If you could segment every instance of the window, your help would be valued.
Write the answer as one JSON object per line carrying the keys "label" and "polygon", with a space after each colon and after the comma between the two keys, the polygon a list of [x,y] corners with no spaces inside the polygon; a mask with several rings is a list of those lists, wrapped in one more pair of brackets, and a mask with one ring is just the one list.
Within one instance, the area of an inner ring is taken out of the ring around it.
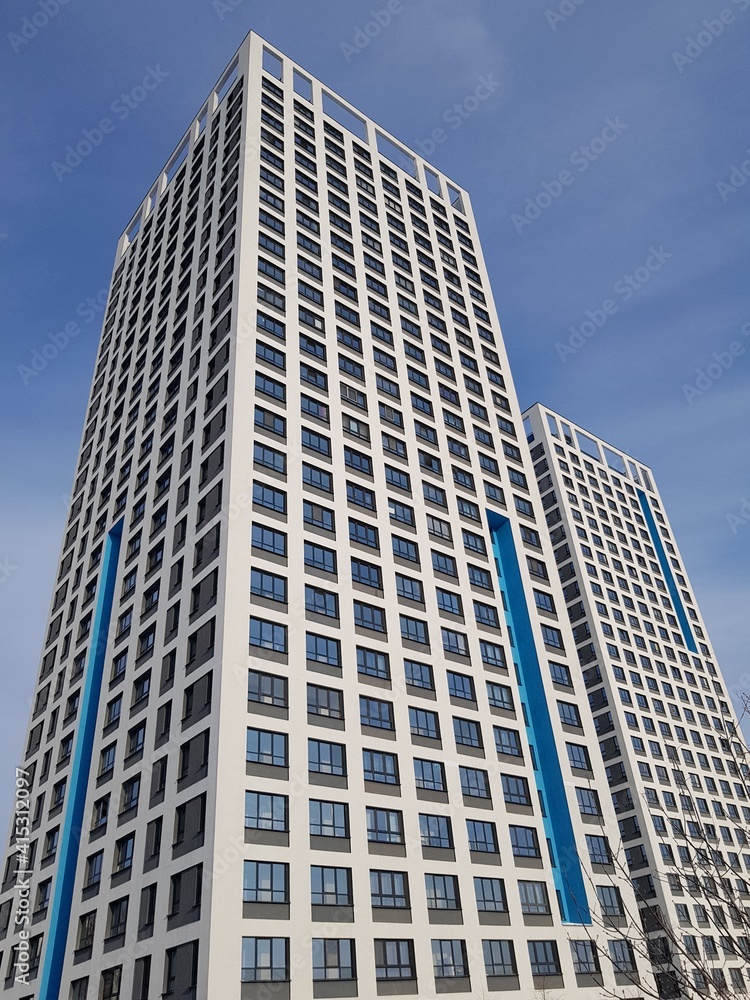
{"label": "window", "polygon": [[505,667],[505,658],[503,650],[501,646],[495,643],[480,640],[480,651],[482,662],[489,666],[496,667]]}
{"label": "window", "polygon": [[287,581],[285,577],[280,576],[257,569],[251,569],[251,594],[284,604],[287,604]]}
{"label": "window", "polygon": [[401,939],[375,939],[374,944],[376,971],[376,980],[416,980],[416,974],[413,941]]}
{"label": "window", "polygon": [[448,670],[447,675],[448,690],[450,695],[456,698],[473,702],[476,701],[473,680],[467,675],[461,674]]}
{"label": "window", "polygon": [[457,565],[454,558],[438,551],[432,550],[431,555],[433,568],[435,572],[457,578]]}
{"label": "window", "polygon": [[459,772],[462,792],[464,795],[487,799],[491,798],[488,773],[483,770],[459,766]]}
{"label": "window", "polygon": [[245,795],[245,828],[250,829],[266,830],[280,832],[288,832],[288,801],[287,796],[249,791]]}
{"label": "window", "polygon": [[249,643],[251,647],[257,647],[283,653],[287,653],[287,627],[270,621],[251,617],[249,621]]}
{"label": "window", "polygon": [[435,978],[469,977],[465,942],[461,940],[432,940],[432,951]]}
{"label": "window", "polygon": [[348,813],[348,808],[345,803],[329,802],[317,800],[309,800],[309,831],[312,836],[343,838],[349,838]]}
{"label": "window", "polygon": [[313,981],[338,980],[356,980],[355,957],[355,942],[350,939],[330,939],[312,938]]}
{"label": "window", "polygon": [[625,912],[619,889],[613,886],[605,885],[596,887],[596,893],[604,916],[623,916]]}
{"label": "window", "polygon": [[461,910],[458,882],[456,876],[425,874],[425,887],[427,903],[427,908],[431,910]]}
{"label": "window", "polygon": [[358,673],[381,678],[386,679],[390,678],[390,667],[388,654],[369,649],[362,647],[357,647],[356,652]]}
{"label": "window", "polygon": [[419,759],[415,758],[413,762],[414,766],[415,782],[416,787],[432,791],[444,792],[446,789],[445,774],[443,765],[438,762]]}
{"label": "window", "polygon": [[325,572],[335,574],[337,570],[336,554],[334,550],[306,541],[304,544],[304,562],[305,566]]}
{"label": "window", "polygon": [[267,731],[249,727],[247,731],[246,758],[248,762],[279,767],[288,767],[288,738],[286,734],[271,731]]}
{"label": "window", "polygon": [[303,484],[329,494],[333,494],[333,478],[330,473],[303,462],[302,467],[302,478]]}
{"label": "window", "polygon": [[382,633],[387,632],[385,613],[383,609],[355,600],[353,603],[353,614],[355,626]]}
{"label": "window", "polygon": [[435,815],[419,814],[420,833],[422,846],[431,848],[452,849],[453,845],[451,822],[448,817]]}
{"label": "window", "polygon": [[307,689],[307,710],[309,714],[338,719],[344,719],[343,694],[340,690],[308,684]]}
{"label": "window", "polygon": [[441,635],[442,645],[445,652],[458,656],[465,657],[469,657],[468,642],[466,635],[457,631],[445,628],[441,628]]}
{"label": "window", "polygon": [[103,971],[101,975],[100,995],[100,1000],[120,1000],[121,992],[122,966]]}
{"label": "window", "polygon": [[303,503],[303,519],[305,524],[327,531],[335,531],[335,525],[334,512],[326,508],[306,500]]}
{"label": "window", "polygon": [[522,757],[523,753],[520,735],[518,731],[502,727],[493,727],[497,753],[517,757]]}
{"label": "window", "polygon": [[351,906],[353,901],[351,883],[351,869],[334,867],[311,866],[310,872],[311,886],[311,903],[315,905],[336,906]]}
{"label": "window", "polygon": [[547,888],[545,882],[533,881],[525,881],[519,880],[518,886],[522,912],[526,914],[548,914],[551,912]]}
{"label": "window", "polygon": [[486,683],[487,696],[490,706],[496,708],[511,712],[515,711],[514,703],[511,689],[509,686],[488,681]]}
{"label": "window", "polygon": [[360,695],[360,724],[376,728],[391,730],[395,728],[393,717],[393,705],[389,702]]}
{"label": "window", "polygon": [[561,969],[556,941],[528,941],[528,948],[532,974],[536,976],[557,976],[561,974]]}
{"label": "window", "polygon": [[364,780],[374,782],[393,785],[399,785],[398,762],[397,756],[393,754],[366,749],[362,751],[363,757],[363,768]]}
{"label": "window", "polygon": [[566,743],[567,753],[571,769],[591,771],[591,764],[589,754],[587,748],[581,745]]}
{"label": "window", "polygon": [[345,747],[340,744],[317,740],[308,739],[308,771],[316,773],[342,776],[346,775],[346,762]]}
{"label": "window", "polygon": [[271,529],[259,524],[253,524],[252,529],[252,546],[259,549],[266,551],[278,556],[286,557],[286,548],[287,538],[286,534]]}
{"label": "window", "polygon": [[570,671],[567,666],[553,662],[549,663],[550,674],[553,682],[568,687],[573,687]]}
{"label": "window", "polygon": [[598,795],[595,790],[586,788],[576,788],[576,795],[581,815],[601,816],[601,810]]}
{"label": "window", "polygon": [[409,707],[409,714],[411,736],[440,740],[440,735],[438,717],[435,712],[414,707]]}
{"label": "window", "polygon": [[592,864],[612,865],[612,857],[608,841],[606,837],[598,835],[586,835],[586,842],[590,860]]}
{"label": "window", "polygon": [[512,825],[508,827],[514,856],[521,857],[528,857],[537,858],[541,857],[537,832],[534,828]]}
{"label": "window", "polygon": [[434,690],[434,685],[432,669],[430,665],[411,660],[404,660],[405,683],[408,685],[428,690]]}
{"label": "window", "polygon": [[422,583],[418,580],[400,574],[396,574],[396,583],[397,593],[399,597],[419,603],[424,603],[424,595]]}
{"label": "window", "polygon": [[423,645],[429,645],[429,636],[426,622],[421,620],[412,618],[401,614],[399,617],[401,636],[403,640],[417,643]]}
{"label": "window", "polygon": [[499,851],[495,824],[491,822],[473,820],[469,819],[466,822],[470,850],[483,853],[491,853],[495,854]]}
{"label": "window", "polygon": [[598,954],[596,946],[593,941],[587,940],[572,940],[570,944],[574,970],[578,974],[595,974],[599,972],[600,968]]}
{"label": "window", "polygon": [[338,598],[336,594],[310,585],[305,585],[305,610],[310,613],[337,619],[339,618]]}
{"label": "window", "polygon": [[374,511],[377,509],[376,504],[376,495],[372,490],[353,482],[347,481],[346,486],[348,502],[368,510]]}
{"label": "window", "polygon": [[508,908],[503,879],[496,878],[474,877],[474,887],[477,911],[500,912],[507,912]]}
{"label": "window", "polygon": [[368,841],[384,843],[404,844],[403,820],[401,811],[366,807],[366,814],[367,836]]}
{"label": "window", "polygon": [[461,616],[463,612],[461,599],[459,595],[437,587],[436,592],[438,609],[448,613]]}
{"label": "window", "polygon": [[287,903],[289,899],[289,865],[282,863],[276,863],[260,861],[245,861],[243,875],[243,901],[251,903]]}
{"label": "window", "polygon": [[502,940],[484,940],[482,943],[485,968],[486,975],[499,977],[504,976],[516,976],[517,972],[514,949],[512,941]]}
{"label": "window", "polygon": [[575,704],[558,701],[557,703],[560,719],[563,724],[577,728],[581,728],[581,721],[579,711]]}
{"label": "window", "polygon": [[340,667],[341,663],[340,641],[323,636],[306,633],[306,658],[311,661],[319,662],[334,666]]}
{"label": "window", "polygon": [[634,952],[631,943],[623,939],[609,942],[609,952],[615,972],[622,973],[628,973],[637,971]]}
{"label": "window", "polygon": [[356,520],[349,518],[349,537],[351,542],[379,550],[379,537],[377,528]]}
{"label": "window", "polygon": [[404,909],[409,908],[408,881],[407,873],[386,871],[370,870],[371,905],[375,908],[392,908]]}
{"label": "window", "polygon": [[472,720],[455,717],[453,719],[454,737],[457,745],[469,746],[480,750],[483,747],[480,724]]}
{"label": "window", "polygon": [[135,840],[135,834],[132,833],[116,842],[115,847],[113,873],[121,872],[132,868]]}
{"label": "window", "polygon": [[502,774],[501,779],[504,801],[508,803],[530,807],[532,804],[532,800],[528,780],[522,776],[510,775]]}
{"label": "window", "polygon": [[288,981],[290,977],[289,962],[289,938],[274,938],[242,937],[242,967],[241,982],[273,982]]}

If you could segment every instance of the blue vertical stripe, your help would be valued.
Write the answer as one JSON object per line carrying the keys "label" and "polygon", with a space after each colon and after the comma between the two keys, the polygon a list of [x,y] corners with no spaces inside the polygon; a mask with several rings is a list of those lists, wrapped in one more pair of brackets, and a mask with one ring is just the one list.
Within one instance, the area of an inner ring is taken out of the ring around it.
{"label": "blue vertical stripe", "polygon": [[670,595],[687,647],[693,653],[697,654],[698,650],[694,636],[689,624],[688,619],[679,589],[673,575],[670,563],[647,496],[643,490],[637,489],[638,497],[651,537]]}
{"label": "blue vertical stripe", "polygon": [[84,813],[96,727],[122,534],[123,523],[122,519],[109,531],[104,550],[97,602],[92,628],[88,663],[79,708],[78,725],[63,822],[58,845],[58,864],[48,922],[48,928],[38,994],[39,1000],[59,1000],[81,837],[84,829]]}
{"label": "blue vertical stripe", "polygon": [[531,750],[535,781],[544,805],[544,831],[553,853],[553,877],[565,923],[591,924],[591,918],[584,879],[560,762],[561,748],[556,740],[550,716],[547,693],[542,676],[528,606],[528,597],[522,579],[509,519],[489,510],[487,515],[502,594],[506,620],[523,706],[527,735]]}

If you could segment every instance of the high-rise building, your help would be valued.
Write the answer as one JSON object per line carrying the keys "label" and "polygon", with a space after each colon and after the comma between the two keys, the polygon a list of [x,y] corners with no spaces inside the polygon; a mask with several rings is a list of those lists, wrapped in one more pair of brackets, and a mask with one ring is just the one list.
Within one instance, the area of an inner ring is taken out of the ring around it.
{"label": "high-rise building", "polygon": [[727,686],[723,679],[650,468],[539,403],[523,414],[534,468],[596,732],[624,848],[619,870],[632,878],[645,933],[641,943],[649,943],[661,996],[734,996],[747,993],[750,915],[750,774]]}
{"label": "high-rise building", "polygon": [[14,1000],[144,1000],[158,996],[218,1000],[443,994],[581,997],[639,997],[652,972],[622,932],[622,914],[638,905],[629,880],[614,865],[620,834],[594,726],[468,196],[463,190],[253,34],[246,39],[119,240],[28,732],[17,780],[17,806],[0,893],[0,943],[5,995]]}

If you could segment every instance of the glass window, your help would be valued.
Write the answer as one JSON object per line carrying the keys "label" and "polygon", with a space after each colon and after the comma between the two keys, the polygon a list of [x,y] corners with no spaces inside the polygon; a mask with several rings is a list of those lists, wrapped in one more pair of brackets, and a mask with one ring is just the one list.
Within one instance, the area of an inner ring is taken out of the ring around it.
{"label": "glass window", "polygon": [[249,791],[245,793],[245,828],[251,829],[269,830],[279,832],[288,832],[288,801],[287,796]]}
{"label": "glass window", "polygon": [[257,729],[249,727],[247,731],[247,741],[246,758],[248,762],[283,767],[288,766],[288,738],[286,734],[282,733]]}
{"label": "glass window", "polygon": [[348,838],[349,834],[348,817],[348,808],[345,803],[331,802],[316,800],[309,800],[309,830],[311,835],[325,837]]}
{"label": "glass window", "polygon": [[351,906],[353,901],[351,885],[351,868],[311,866],[311,904],[316,905],[341,906]]}
{"label": "glass window", "polygon": [[413,762],[414,766],[415,782],[416,787],[432,791],[445,792],[446,786],[444,768],[442,763],[415,758]]}
{"label": "glass window", "polygon": [[274,938],[242,937],[242,967],[241,982],[272,982],[288,981],[290,977],[289,962],[289,938]]}
{"label": "glass window", "polygon": [[482,940],[485,971],[488,976],[517,976],[517,971],[513,943],[507,940]]}
{"label": "glass window", "polygon": [[243,879],[243,901],[257,903],[285,903],[289,902],[288,879],[288,865],[283,863],[276,863],[261,861],[245,861]]}
{"label": "glass window", "polygon": [[453,845],[451,822],[448,817],[434,815],[420,814],[419,819],[421,842],[423,846],[435,848],[451,849]]}
{"label": "glass window", "polygon": [[541,857],[537,832],[534,828],[512,825],[508,827],[514,856],[523,857],[530,857],[537,858]]}
{"label": "glass window", "polygon": [[366,807],[367,841],[385,843],[404,844],[403,820],[401,811]]}
{"label": "glass window", "polygon": [[408,879],[406,873],[386,871],[370,870],[371,906],[379,908],[409,908]]}

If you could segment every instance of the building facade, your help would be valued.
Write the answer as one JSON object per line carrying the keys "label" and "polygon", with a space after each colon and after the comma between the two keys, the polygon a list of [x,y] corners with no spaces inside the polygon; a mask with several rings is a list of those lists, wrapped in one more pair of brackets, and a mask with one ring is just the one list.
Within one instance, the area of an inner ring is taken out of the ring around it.
{"label": "building facade", "polygon": [[624,936],[626,914],[639,906],[628,877],[615,867],[620,831],[571,627],[467,193],[255,35],[247,37],[119,241],[29,726],[18,774],[16,810],[0,892],[0,942],[4,995],[15,1000],[140,1000],[160,996],[217,1000],[437,994],[600,997],[602,989],[636,1000],[652,987],[650,968]]}
{"label": "building facade", "polygon": [[524,414],[535,474],[601,753],[623,843],[617,871],[632,878],[639,906],[630,923],[644,953],[651,951],[659,989],[664,996],[735,996],[748,992],[750,875],[750,778],[738,722],[652,474],[642,463],[538,403]]}

